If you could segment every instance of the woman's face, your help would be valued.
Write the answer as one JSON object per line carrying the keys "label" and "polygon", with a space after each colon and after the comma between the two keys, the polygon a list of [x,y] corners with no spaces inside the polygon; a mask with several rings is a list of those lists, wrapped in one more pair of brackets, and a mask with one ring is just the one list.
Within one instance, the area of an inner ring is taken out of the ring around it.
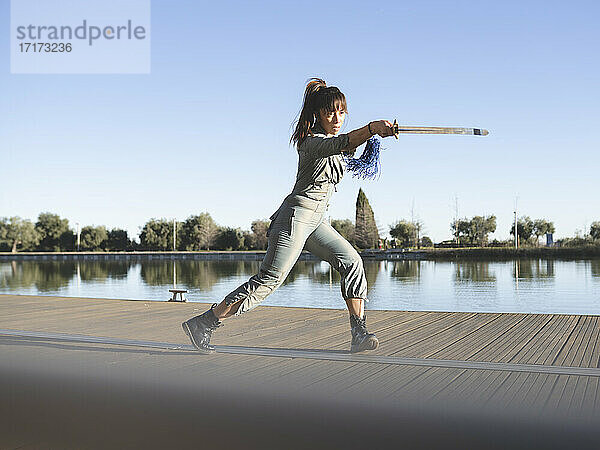
{"label": "woman's face", "polygon": [[345,119],[346,112],[342,110],[330,111],[320,110],[319,115],[320,123],[322,127],[328,135],[336,135],[340,130],[342,126]]}

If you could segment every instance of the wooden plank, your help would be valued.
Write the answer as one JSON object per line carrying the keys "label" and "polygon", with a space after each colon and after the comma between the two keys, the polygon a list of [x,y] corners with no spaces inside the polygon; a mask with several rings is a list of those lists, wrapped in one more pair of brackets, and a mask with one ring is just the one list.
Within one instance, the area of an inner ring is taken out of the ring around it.
{"label": "wooden plank", "polygon": [[[516,408],[522,408],[531,404],[529,400],[531,393],[532,388],[534,387],[540,374],[526,373],[528,374],[522,373],[512,377],[513,382],[510,388],[498,389],[499,397],[497,403],[501,408],[513,407]],[[508,380],[505,380],[504,383],[508,384]]]}
{"label": "wooden plank", "polygon": [[[597,317],[585,316],[583,319],[583,325],[581,330],[577,337],[577,341],[575,345],[575,351],[570,354],[566,361],[571,365],[583,366],[585,362],[586,353],[591,353],[590,343],[591,337],[597,328]],[[548,403],[549,408],[556,408],[560,405],[564,405],[569,406],[577,386],[578,377],[561,377],[555,386]]]}
{"label": "wooden plank", "polygon": [[381,339],[385,339],[388,343],[390,354],[396,354],[402,351],[406,348],[414,345],[425,340],[429,336],[433,336],[438,333],[442,332],[451,328],[474,316],[474,313],[434,313],[432,321],[424,322],[421,326],[411,329],[398,329],[394,330],[388,335],[383,334]]}
{"label": "wooden plank", "polygon": [[[360,390],[372,393],[375,399],[390,396],[432,398],[468,398],[478,402],[504,406],[568,408],[575,412],[598,408],[599,384],[596,377],[519,373],[490,370],[396,366],[349,361],[326,361],[247,355],[178,355],[168,359],[177,363],[164,369],[164,356],[160,352],[116,352],[108,358],[115,364],[126,364],[143,360],[176,376],[178,370],[192,370],[200,376],[248,377],[262,380],[266,383],[291,383],[299,389],[331,389],[341,392]],[[373,355],[478,361],[548,364],[598,367],[600,360],[600,318],[594,316],[388,311],[369,311],[369,328],[377,333],[382,345]],[[197,303],[177,304],[162,302],[125,301],[98,299],[60,299],[36,296],[4,296],[0,301],[0,327],[29,326],[47,330],[127,338],[189,343],[180,328],[180,322],[207,309],[210,305]],[[226,321],[225,326],[214,333],[213,343],[225,345],[308,350],[347,353],[350,337],[347,313],[341,310],[323,310],[261,306],[248,315]],[[4,345],[12,352],[19,349]]]}
{"label": "wooden plank", "polygon": [[[600,321],[598,316],[592,318],[593,323],[591,333],[589,337],[585,351],[581,358],[579,365],[583,367],[594,367],[592,362],[595,346],[597,344],[600,333]],[[582,410],[587,387],[590,381],[588,377],[587,379],[581,378],[583,379],[576,379],[571,391],[567,390],[569,396],[570,394],[569,407],[570,410]]]}
{"label": "wooden plank", "polygon": [[[501,361],[509,359],[514,353],[518,351],[518,345],[528,336],[535,333],[547,318],[541,315],[515,316],[518,321],[504,333],[481,348],[468,358],[469,360],[486,361]],[[490,383],[497,383],[499,378],[505,379],[507,374],[497,374],[497,378],[490,378],[492,374],[482,375],[474,373],[467,373],[455,382],[455,388],[459,391],[463,391],[462,384],[470,389],[476,388],[486,390]]]}
{"label": "wooden plank", "polygon": [[[548,356],[546,360],[546,364],[559,364],[564,363],[567,359],[568,353],[573,347],[579,334],[582,323],[582,316],[577,316],[575,326],[570,329],[569,333],[557,342],[557,350]],[[550,375],[546,377],[540,377],[540,381],[536,386],[535,398],[532,400],[537,404],[541,404],[545,407],[554,390],[556,385],[561,381],[558,375]]]}
{"label": "wooden plank", "polygon": [[[523,384],[532,380],[527,375],[519,374],[512,374],[496,381],[500,381],[494,391],[490,396],[490,400],[502,405],[506,406],[514,401],[516,393],[523,389]],[[556,316],[545,317],[540,315],[539,320],[543,324],[532,329],[533,333],[524,339],[522,334],[521,344],[514,347],[509,359],[511,361],[518,359],[521,361],[527,361],[523,354],[523,350],[528,347],[534,347],[530,344],[537,339],[544,339],[544,330],[548,329],[550,324]],[[530,389],[526,384],[525,388],[528,393]]]}
{"label": "wooden plank", "polygon": [[[496,371],[465,371],[465,372],[452,381],[451,391],[459,398],[480,398],[479,402],[484,397],[480,394],[484,392],[489,388],[489,384],[493,383],[496,377],[507,377],[511,372],[500,373]],[[442,397],[446,395],[443,391],[437,394]]]}
{"label": "wooden plank", "polygon": [[[472,338],[478,334],[489,338],[489,333],[482,331],[498,321],[502,322],[503,315],[495,315],[486,315],[480,324],[475,324],[471,327],[466,327],[461,330],[462,334],[455,334],[455,340],[450,339],[444,340],[443,334],[438,336],[444,342],[441,347],[423,355],[426,357],[441,357],[445,359],[464,359],[475,351],[474,348],[483,337]],[[423,374],[419,377],[418,382],[428,390],[430,396],[435,396],[437,392],[447,389],[454,385],[455,381],[466,373],[464,370],[454,371],[442,369],[433,369]],[[515,318],[504,317],[504,321],[510,320],[512,322]],[[453,348],[453,352],[443,352],[449,348]],[[483,376],[481,374],[473,376]]]}
{"label": "wooden plank", "polygon": [[[596,410],[600,405],[597,397],[599,389],[599,380],[588,379],[581,402],[581,409],[584,411],[589,411]],[[595,337],[591,354],[590,366],[594,367],[598,367],[598,357],[600,353],[600,326],[598,326],[599,330]]]}
{"label": "wooden plank", "polygon": [[[439,319],[436,313],[408,313],[402,315],[403,321],[393,316],[376,323],[372,329],[376,330],[382,344],[382,352],[376,353],[390,354],[385,342],[381,337],[380,330],[385,330],[401,328],[405,334],[422,327],[426,324]],[[345,328],[341,330],[339,328],[336,330],[331,330],[329,335],[325,335],[328,344],[324,347],[336,350],[348,350],[350,339],[349,329]],[[313,339],[312,336],[309,340],[305,340],[296,338],[285,341],[279,341],[278,344],[281,348],[286,345],[297,347],[314,347],[323,346],[322,339]],[[314,366],[314,362],[305,361],[303,364],[290,364],[290,371],[295,371],[302,370],[306,376],[315,376],[316,371],[318,376],[324,375]],[[285,368],[278,367],[282,376],[286,374]],[[353,366],[351,370],[357,370]],[[443,314],[442,317],[447,316],[447,314]]]}
{"label": "wooden plank", "polygon": [[[475,354],[483,354],[482,350],[503,337],[512,337],[510,331],[516,328],[524,319],[525,315],[503,315],[500,320],[494,320],[478,330],[468,339],[461,341],[462,347],[455,348],[449,356],[459,359],[472,359]],[[430,389],[435,390],[434,396],[444,391],[454,392],[464,394],[466,386],[471,391],[477,390],[485,386],[486,381],[494,381],[493,373],[483,373],[476,371],[464,371],[455,374],[450,372],[444,373],[441,369],[437,369],[429,374],[430,380],[422,379],[430,384]],[[476,332],[480,332],[478,337]]]}
{"label": "wooden plank", "polygon": [[[302,371],[305,376],[312,372],[317,372],[318,376],[328,375],[320,369],[320,365],[313,362],[304,362],[301,364],[292,363],[286,364],[289,368],[279,366],[278,369],[279,376],[295,376],[294,372]],[[328,347],[334,349],[342,347],[346,350],[349,346],[349,338],[350,334],[345,324],[342,330],[337,329],[338,333],[334,334],[330,334],[327,338],[330,344]],[[392,317],[378,323],[384,325],[387,323],[394,327],[407,325],[410,326],[415,326],[415,319],[418,319],[423,314],[413,315],[414,314],[407,315],[403,315],[403,321]],[[292,338],[297,341],[288,343],[296,348],[300,346],[305,347],[314,347],[318,341],[309,336],[309,340],[305,340]],[[279,341],[278,343],[281,348],[286,342]],[[332,367],[332,371],[336,371],[340,369]],[[332,343],[337,342],[337,345]]]}
{"label": "wooden plank", "polygon": [[[435,368],[423,373],[419,376],[415,377],[403,386],[403,390],[415,399],[431,400],[437,398],[455,399],[456,395],[451,381],[460,377],[464,370],[458,369],[441,369]],[[446,375],[441,383],[436,383],[440,374]],[[481,371],[474,371],[479,373]]]}
{"label": "wooden plank", "polygon": [[[557,360],[557,356],[568,341],[570,336],[574,333],[577,327],[580,326],[580,316],[564,316],[569,317],[564,328],[556,327],[552,341],[545,347],[551,351],[546,351],[542,348],[539,356],[536,361],[541,364],[553,364]],[[530,391],[527,401],[528,406],[541,403],[545,405],[545,402],[553,388],[557,380],[556,375],[537,375],[536,382]]]}
{"label": "wooden plank", "polygon": [[474,330],[463,339],[456,342],[430,355],[431,357],[447,359],[471,359],[481,351],[501,337],[511,333],[512,329],[518,326],[524,318],[524,316],[511,314],[499,314],[495,319]]}
{"label": "wooden plank", "polygon": [[[394,320],[391,326],[387,327],[375,327],[381,342],[387,342],[380,336],[385,334],[385,330],[396,329],[401,325],[402,330],[401,334],[413,333],[417,330],[421,329],[432,323],[437,323],[451,315],[446,313],[429,313],[424,317],[417,317],[417,320],[413,320],[414,317],[404,323]],[[325,373],[312,363],[298,367],[294,364],[295,370],[302,370],[304,375],[309,378],[320,377],[322,380],[334,373],[338,373],[338,370],[333,368]],[[346,349],[349,344],[349,332],[345,330],[344,334],[346,341],[342,344]],[[350,366],[346,369],[356,371],[361,369],[358,366]],[[367,369],[371,377],[372,375],[372,368]],[[386,354],[392,353],[386,348],[384,348]],[[393,332],[393,336],[398,336],[398,331]],[[330,346],[335,349],[340,347],[339,343],[337,346]],[[384,332],[380,333],[382,329]]]}
{"label": "wooden plank", "polygon": [[467,337],[488,324],[498,319],[500,315],[491,315],[487,314],[481,315],[477,314],[467,318],[459,323],[440,329],[421,340],[402,349],[401,352],[403,356],[412,357],[429,357],[453,344],[460,342],[464,344]]}
{"label": "wooden plank", "polygon": [[[322,334],[316,337],[309,333],[289,336],[285,339],[280,339],[276,342],[267,342],[267,346],[277,348],[293,347],[294,348],[307,348],[323,347],[322,342],[325,337],[329,345],[324,346],[333,349],[342,347],[345,351],[349,345],[349,333],[346,321],[337,316],[335,320],[339,322],[337,326],[322,327],[324,330]],[[429,313],[411,313],[401,315],[402,320],[395,317],[389,314],[382,315],[381,324],[391,323],[395,326],[400,326],[406,323],[414,327],[415,319],[418,324],[418,319]],[[278,373],[283,377],[286,373],[286,368],[288,364],[277,361],[272,361],[265,364],[264,369],[268,369],[272,365],[277,365]],[[315,364],[313,361],[304,361],[300,363],[289,364],[291,371],[301,370],[303,366],[309,367]],[[215,336],[214,343],[222,343]],[[262,339],[260,342],[265,347],[264,341]],[[235,343],[237,344],[241,343],[239,339]]]}
{"label": "wooden plank", "polygon": [[599,380],[591,378],[588,381],[582,403],[581,408],[584,411],[598,411],[600,408],[600,400],[599,396],[600,392],[599,385]]}
{"label": "wooden plank", "polygon": [[514,358],[522,349],[547,323],[551,319],[551,315],[531,315],[517,327],[513,329],[513,333],[507,333],[490,345],[477,355],[477,359],[492,357],[497,361],[508,362],[513,360]]}
{"label": "wooden plank", "polygon": [[539,333],[532,339],[517,353],[510,360],[514,362],[525,362],[538,363],[542,364],[549,360],[553,360],[556,353],[562,345],[561,341],[567,337],[575,326],[577,322],[575,317],[557,315],[553,315],[541,328]]}
{"label": "wooden plank", "polygon": [[[523,340],[525,336],[535,332],[539,328],[539,324],[543,322],[544,317],[540,315],[511,315],[514,322],[506,331],[472,354],[467,358],[470,360],[487,361],[501,361],[506,359],[510,354],[515,352],[515,344]],[[482,391],[485,396],[492,395],[497,389],[497,385],[507,379],[509,374],[496,372],[482,373],[471,371],[467,371],[452,381],[454,390],[461,396],[469,396],[471,392],[478,390]]]}
{"label": "wooden plank", "polygon": [[[515,374],[506,378],[494,394],[494,401],[501,402],[507,402],[509,398],[514,398],[514,392],[519,391],[519,383],[527,378]],[[548,400],[556,388],[558,382],[559,386],[568,378],[559,378],[551,379],[547,378],[538,390],[527,389],[528,394],[535,397],[535,402],[539,404],[542,403],[546,405]],[[533,347],[530,340],[523,348]],[[511,361],[517,360],[521,361],[523,359],[517,357],[518,353]],[[578,326],[572,329],[577,333],[579,328]],[[565,347],[565,341],[562,342],[561,348]],[[553,361],[557,361],[555,356]],[[568,366],[570,361],[566,361]],[[572,336],[573,332],[568,334]]]}

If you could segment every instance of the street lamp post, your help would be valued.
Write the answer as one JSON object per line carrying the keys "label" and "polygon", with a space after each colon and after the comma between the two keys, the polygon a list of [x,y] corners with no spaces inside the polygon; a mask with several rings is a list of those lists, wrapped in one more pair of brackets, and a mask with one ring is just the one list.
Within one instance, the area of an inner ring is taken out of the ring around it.
{"label": "street lamp post", "polygon": [[77,252],[81,251],[80,250],[80,225],[77,221],[76,225],[77,227],[77,231],[76,242]]}
{"label": "street lamp post", "polygon": [[517,219],[517,214],[518,196],[515,196],[515,200],[514,207],[515,207],[514,212],[514,227],[515,245],[515,249],[518,249],[518,235],[517,230],[518,232]]}
{"label": "street lamp post", "polygon": [[518,249],[518,235],[517,230],[518,232],[517,223],[517,212],[515,209],[514,214],[514,225],[515,243],[515,249]]}

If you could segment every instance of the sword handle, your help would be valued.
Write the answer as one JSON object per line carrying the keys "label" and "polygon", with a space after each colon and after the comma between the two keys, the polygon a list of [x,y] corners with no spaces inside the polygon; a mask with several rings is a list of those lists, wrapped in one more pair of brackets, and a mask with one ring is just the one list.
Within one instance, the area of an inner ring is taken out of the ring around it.
{"label": "sword handle", "polygon": [[398,139],[399,131],[399,125],[397,121],[397,119],[395,119],[393,124],[392,126],[392,130],[396,139]]}

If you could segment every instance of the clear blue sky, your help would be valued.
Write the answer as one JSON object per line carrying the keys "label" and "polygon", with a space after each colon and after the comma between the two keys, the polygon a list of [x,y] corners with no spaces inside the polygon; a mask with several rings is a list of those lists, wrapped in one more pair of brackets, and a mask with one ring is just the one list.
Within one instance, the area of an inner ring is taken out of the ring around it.
{"label": "clear blue sky", "polygon": [[0,111],[0,216],[19,216],[33,220],[43,211],[55,212],[75,223],[125,228],[134,235],[150,217],[183,219],[207,210],[220,225],[248,228],[253,219],[268,217],[292,188],[296,167],[296,153],[288,144],[292,122],[299,109],[306,79],[316,75],[341,88],[350,103],[346,132],[379,118],[396,119],[404,125],[475,126],[490,129],[489,137],[437,136],[402,136],[399,141],[386,140],[382,159],[383,175],[376,181],[343,180],[330,208],[332,218],[353,218],[358,187],[364,188],[382,228],[401,218],[410,218],[412,204],[426,231],[436,242],[449,237],[456,195],[461,216],[496,214],[499,230],[491,237],[507,238],[517,195],[519,213],[554,221],[557,237],[571,236],[600,217],[598,194],[599,152],[600,49],[599,1],[457,1],[373,2],[207,2],[175,0],[152,0],[152,63],[150,75],[10,75],[9,50],[10,1],[0,0]]}

